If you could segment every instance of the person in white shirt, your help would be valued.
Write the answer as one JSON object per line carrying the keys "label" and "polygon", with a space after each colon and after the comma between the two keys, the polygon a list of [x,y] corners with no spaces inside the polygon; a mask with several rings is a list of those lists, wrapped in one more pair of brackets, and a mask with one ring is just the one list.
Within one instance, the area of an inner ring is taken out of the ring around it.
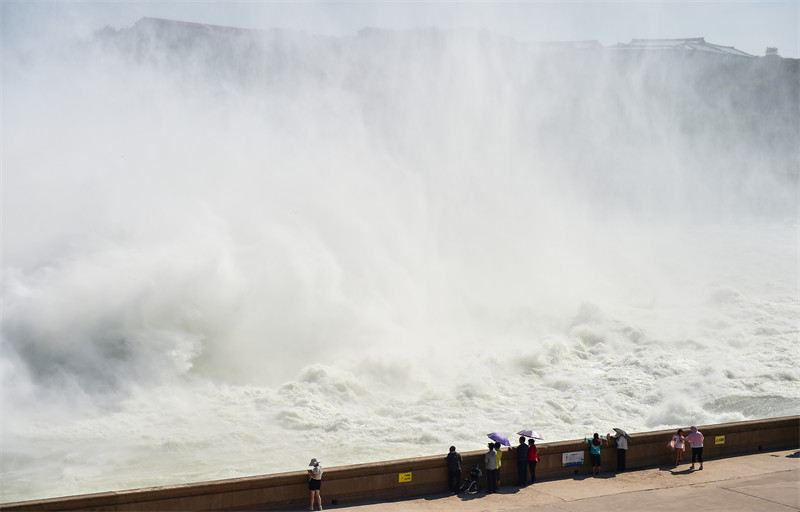
{"label": "person in white shirt", "polygon": [[617,449],[617,472],[624,472],[626,469],[626,454],[628,447],[628,443],[627,438],[623,435],[618,432],[615,438]]}
{"label": "person in white shirt", "polygon": [[316,458],[312,458],[309,465],[312,469],[307,469],[309,476],[310,502],[309,511],[314,511],[315,498],[321,511],[323,510],[322,505],[320,492],[323,469],[319,462]]}
{"label": "person in white shirt", "polygon": [[674,453],[675,459],[675,465],[676,467],[681,463],[682,454],[685,449],[685,438],[683,435],[683,429],[678,429],[675,435],[673,435],[672,439],[669,444],[672,448]]}
{"label": "person in white shirt", "polygon": [[496,492],[497,486],[497,455],[494,443],[488,443],[489,451],[485,454],[484,461],[486,470],[487,484],[487,494]]}

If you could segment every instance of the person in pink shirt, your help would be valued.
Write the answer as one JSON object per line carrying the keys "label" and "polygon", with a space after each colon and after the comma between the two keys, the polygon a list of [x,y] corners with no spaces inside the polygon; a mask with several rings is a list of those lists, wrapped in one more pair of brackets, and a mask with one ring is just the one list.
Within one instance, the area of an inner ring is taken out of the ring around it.
{"label": "person in pink shirt", "polygon": [[691,433],[686,437],[686,441],[690,443],[692,451],[692,463],[689,469],[694,469],[696,460],[700,463],[699,470],[703,470],[703,457],[702,457],[704,437],[702,433],[694,426],[690,427]]}
{"label": "person in pink shirt", "polygon": [[683,429],[678,429],[676,433],[673,436],[671,442],[670,440],[669,446],[673,449],[673,453],[675,458],[675,466],[678,466],[681,460],[683,452],[685,448],[685,438],[683,435]]}

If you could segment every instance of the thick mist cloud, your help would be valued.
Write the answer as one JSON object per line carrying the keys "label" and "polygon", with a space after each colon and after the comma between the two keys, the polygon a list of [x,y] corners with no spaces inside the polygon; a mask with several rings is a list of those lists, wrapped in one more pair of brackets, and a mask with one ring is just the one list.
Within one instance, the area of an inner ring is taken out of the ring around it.
{"label": "thick mist cloud", "polygon": [[[242,438],[269,451],[252,433],[263,428],[278,436],[322,435],[334,447],[354,432],[379,438],[395,420],[414,423],[403,447],[443,441],[421,428],[437,419],[435,407],[457,401],[468,404],[455,420],[492,402],[509,422],[520,388],[538,395],[523,397],[555,433],[589,426],[609,405],[567,401],[603,382],[608,400],[623,400],[627,420],[651,427],[691,418],[740,418],[734,406],[770,392],[774,411],[797,406],[776,390],[774,373],[796,388],[797,373],[780,363],[796,310],[796,284],[797,129],[796,60],[729,61],[622,56],[612,51],[533,45],[481,31],[423,29],[406,31],[365,30],[352,37],[329,37],[290,31],[244,32],[145,21],[127,30],[108,29],[49,54],[10,52],[4,61],[3,399],[13,413],[3,421],[13,436],[55,404],[76,403],[64,421],[93,421],[145,452],[188,435],[185,424],[168,414],[157,422],[164,434],[118,432],[122,416],[158,417],[158,408],[176,407],[202,425],[196,443],[211,443],[242,413]],[[690,404],[669,402],[663,388],[690,375],[696,388]],[[673,359],[672,344],[690,345],[697,357]],[[193,413],[174,405],[198,401]],[[706,359],[723,352],[718,368]],[[753,346],[782,348],[758,353]]]}
{"label": "thick mist cloud", "polygon": [[[51,308],[71,325],[84,315],[69,349],[46,364],[65,365],[82,378],[108,359],[126,368],[139,357],[139,336],[152,340],[152,329],[173,340],[154,342],[155,354],[172,353],[179,373],[222,359],[236,375],[249,362],[230,353],[267,354],[286,343],[299,351],[423,337],[433,324],[463,321],[463,315],[530,306],[578,282],[579,294],[608,293],[594,288],[640,259],[652,262],[648,247],[636,247],[637,231],[664,223],[725,222],[763,214],[781,221],[792,218],[796,197],[791,175],[793,126],[759,97],[710,80],[712,71],[740,78],[747,86],[758,63],[726,63],[625,57],[610,51],[534,47],[487,33],[420,30],[405,32],[366,30],[354,38],[329,38],[290,32],[209,31],[197,26],[144,20],[128,31],[107,30],[51,60],[11,62],[13,104],[6,113],[6,187],[12,192],[6,206],[5,257],[20,285],[73,304],[47,306],[31,296],[9,297],[7,342],[23,353],[44,336],[60,347],[71,327],[16,316],[17,306],[33,316]],[[111,363],[112,380],[129,376]],[[778,121],[779,129],[765,135],[763,125]],[[29,359],[46,359],[47,347]],[[146,353],[141,366],[153,366]]]}

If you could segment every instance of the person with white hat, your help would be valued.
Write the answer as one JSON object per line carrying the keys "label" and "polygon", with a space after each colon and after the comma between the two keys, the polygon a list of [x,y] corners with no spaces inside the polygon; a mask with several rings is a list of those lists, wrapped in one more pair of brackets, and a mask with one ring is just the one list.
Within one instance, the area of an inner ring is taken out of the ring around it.
{"label": "person with white hat", "polygon": [[315,497],[319,507],[319,510],[323,510],[320,492],[323,469],[319,462],[316,458],[312,458],[308,466],[313,469],[308,469],[309,477],[310,501],[309,511],[313,511],[314,507]]}

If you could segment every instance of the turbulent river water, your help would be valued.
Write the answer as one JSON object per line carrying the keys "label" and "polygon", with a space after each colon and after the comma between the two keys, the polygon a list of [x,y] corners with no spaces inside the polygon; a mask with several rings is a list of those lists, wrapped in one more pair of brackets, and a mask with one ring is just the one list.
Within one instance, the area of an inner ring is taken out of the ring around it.
{"label": "turbulent river water", "polygon": [[487,433],[533,428],[552,441],[608,432],[617,425],[631,432],[799,413],[797,176],[784,155],[756,146],[741,126],[742,106],[730,91],[703,91],[698,62],[633,60],[571,50],[530,47],[486,33],[370,30],[344,39],[286,32],[209,35],[143,22],[129,30],[110,30],[49,52],[7,55],[4,71],[2,417],[2,502],[303,469],[312,456],[329,466],[443,453],[454,443],[462,452],[484,447]]}

